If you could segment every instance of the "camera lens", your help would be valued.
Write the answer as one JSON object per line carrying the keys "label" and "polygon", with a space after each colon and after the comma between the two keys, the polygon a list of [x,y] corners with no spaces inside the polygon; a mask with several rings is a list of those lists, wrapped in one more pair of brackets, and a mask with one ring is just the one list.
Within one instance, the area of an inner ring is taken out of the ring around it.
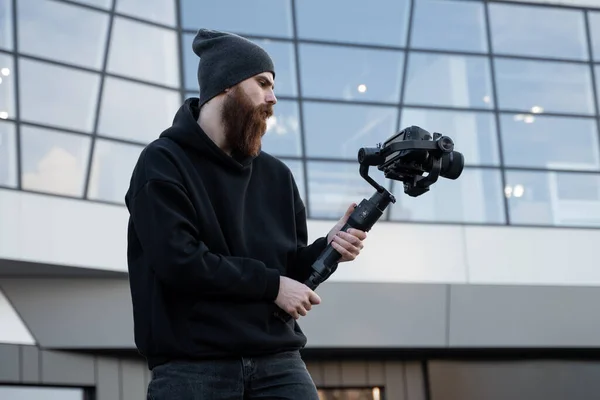
{"label": "camera lens", "polygon": [[454,180],[458,178],[462,173],[464,166],[464,157],[461,152],[453,151],[446,154],[442,157],[442,169],[440,175],[445,178]]}
{"label": "camera lens", "polygon": [[446,152],[450,152],[453,150],[454,146],[452,139],[446,136],[442,136],[437,142],[438,146],[441,150]]}

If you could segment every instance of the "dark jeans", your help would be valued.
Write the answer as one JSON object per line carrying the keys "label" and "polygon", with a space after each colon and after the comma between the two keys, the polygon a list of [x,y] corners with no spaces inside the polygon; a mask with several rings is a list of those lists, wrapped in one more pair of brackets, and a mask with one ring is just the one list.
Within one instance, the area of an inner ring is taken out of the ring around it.
{"label": "dark jeans", "polygon": [[260,357],[244,358],[237,360],[219,360],[188,362],[172,362],[155,367],[152,371],[152,378],[148,388],[148,400],[203,400],[207,399],[222,400],[276,399],[289,400],[319,400],[316,388],[298,351],[291,351],[273,355]]}

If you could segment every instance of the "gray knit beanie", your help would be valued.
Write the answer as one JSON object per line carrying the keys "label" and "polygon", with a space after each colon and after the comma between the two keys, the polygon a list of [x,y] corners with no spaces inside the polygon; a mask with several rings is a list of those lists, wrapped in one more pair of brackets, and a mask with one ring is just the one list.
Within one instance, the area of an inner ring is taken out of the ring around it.
{"label": "gray knit beanie", "polygon": [[195,37],[192,45],[194,53],[200,57],[198,69],[198,78],[200,93],[199,107],[228,88],[248,78],[263,72],[272,72],[274,78],[275,72],[273,61],[264,49],[249,40],[235,34],[206,29],[200,29]]}

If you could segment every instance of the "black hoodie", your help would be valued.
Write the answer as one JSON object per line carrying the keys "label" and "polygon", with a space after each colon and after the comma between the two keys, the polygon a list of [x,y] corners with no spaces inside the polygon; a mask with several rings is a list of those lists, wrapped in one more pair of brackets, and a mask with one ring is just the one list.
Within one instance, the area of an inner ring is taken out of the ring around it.
{"label": "black hoodie", "polygon": [[302,348],[307,340],[294,319],[286,323],[274,316],[280,276],[286,276],[302,281],[308,276],[311,265],[326,246],[326,238],[320,238],[307,247],[306,211],[292,174],[284,163],[263,151],[257,157],[237,160],[223,153],[197,124],[197,97],[186,101],[176,114],[173,125],[143,150],[134,169],[125,201],[130,214],[128,229],[128,268],[133,307],[135,341],[140,353],[146,357],[150,368],[166,361],[248,356]]}

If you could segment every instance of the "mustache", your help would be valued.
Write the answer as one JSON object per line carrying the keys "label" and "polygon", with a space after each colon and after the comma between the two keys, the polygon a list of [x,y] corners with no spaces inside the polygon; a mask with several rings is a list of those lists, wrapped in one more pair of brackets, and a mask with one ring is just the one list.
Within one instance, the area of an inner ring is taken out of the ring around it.
{"label": "mustache", "polygon": [[273,105],[271,104],[265,104],[258,106],[256,112],[260,115],[265,117],[265,119],[269,118],[274,115]]}

